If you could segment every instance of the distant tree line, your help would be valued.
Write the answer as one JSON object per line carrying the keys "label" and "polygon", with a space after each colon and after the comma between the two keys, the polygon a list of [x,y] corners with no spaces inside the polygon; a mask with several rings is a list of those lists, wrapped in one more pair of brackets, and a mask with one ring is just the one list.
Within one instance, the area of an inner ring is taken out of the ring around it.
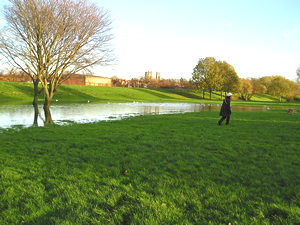
{"label": "distant tree line", "polygon": [[0,81],[4,81],[21,82],[32,82],[31,78],[24,73],[24,72],[16,70],[17,69],[13,68],[4,73],[2,70],[0,73]]}
{"label": "distant tree line", "polygon": [[[203,99],[204,97],[204,92],[210,92],[210,99],[213,91],[217,91],[221,93],[222,98],[222,92],[228,92],[239,93],[241,99],[247,101],[251,99],[254,94],[269,94],[278,97],[279,101],[282,101],[282,98],[286,98],[287,101],[294,101],[295,97],[300,95],[300,84],[289,80],[281,76],[267,76],[260,78],[253,78],[245,79],[239,78],[233,67],[225,61],[218,61],[212,57],[208,57],[204,58],[201,58],[195,68],[194,68],[191,81],[195,89],[203,91]],[[300,82],[300,65],[297,70],[298,82]]]}
{"label": "distant tree line", "polygon": [[131,80],[127,80],[121,79],[115,76],[113,77],[112,78],[112,82],[113,86],[120,87],[142,88],[158,88],[179,89],[194,89],[194,87],[193,83],[189,80],[183,78],[179,79],[157,79],[141,77],[139,78],[132,78]]}
{"label": "distant tree line", "polygon": [[[194,89],[192,82],[188,80],[183,78],[179,79],[161,79],[159,80],[141,77],[142,78],[133,78],[130,80],[123,79],[116,76],[114,76],[110,79],[112,79],[112,85],[116,87],[121,87],[144,88],[165,88],[174,89],[178,88],[185,89]],[[23,82],[32,82],[31,78],[28,76],[22,71],[13,68],[6,71],[7,72],[0,71],[0,81]]]}
{"label": "distant tree line", "polygon": [[296,96],[300,97],[300,84],[289,80],[281,76],[277,75],[278,76],[267,76],[259,78],[241,79],[240,95],[242,99],[247,101],[251,99],[251,97],[255,94],[267,94],[278,97],[279,101],[281,102],[283,97],[284,98],[290,102],[294,101],[294,100]]}

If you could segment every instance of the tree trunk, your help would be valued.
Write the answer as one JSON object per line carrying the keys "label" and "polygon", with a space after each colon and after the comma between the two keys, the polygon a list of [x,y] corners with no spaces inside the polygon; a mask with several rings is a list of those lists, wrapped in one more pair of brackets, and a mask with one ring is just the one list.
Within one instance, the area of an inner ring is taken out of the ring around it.
{"label": "tree trunk", "polygon": [[34,119],[33,124],[34,126],[38,126],[38,120],[39,110],[37,105],[34,105]]}
{"label": "tree trunk", "polygon": [[34,94],[33,105],[34,107],[38,105],[38,101],[39,95],[40,93],[38,89],[39,81],[37,80],[38,81],[33,81],[34,87]]}
{"label": "tree trunk", "polygon": [[203,88],[203,99],[205,99],[205,90]]}
{"label": "tree trunk", "polygon": [[221,101],[223,98],[222,95],[223,97],[223,92],[221,90]]}
{"label": "tree trunk", "polygon": [[39,82],[39,80],[33,80],[34,90],[34,98],[32,103],[34,108],[34,116],[33,125],[37,126],[38,124],[38,117],[39,113],[38,104],[38,100],[40,93],[38,88]]}
{"label": "tree trunk", "polygon": [[210,101],[211,99],[212,91],[210,89]]}
{"label": "tree trunk", "polygon": [[44,108],[43,106],[44,110],[45,118],[44,125],[50,124],[54,124],[54,122],[53,122],[50,110],[50,107],[51,99],[49,99],[46,97],[45,96]]}

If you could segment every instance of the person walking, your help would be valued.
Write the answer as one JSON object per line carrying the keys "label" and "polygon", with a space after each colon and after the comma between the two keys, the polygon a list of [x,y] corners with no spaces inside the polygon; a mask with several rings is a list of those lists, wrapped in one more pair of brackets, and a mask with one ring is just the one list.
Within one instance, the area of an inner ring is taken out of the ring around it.
{"label": "person walking", "polygon": [[228,125],[230,120],[231,110],[230,102],[231,100],[232,93],[229,92],[223,101],[223,103],[221,107],[220,113],[219,115],[223,117],[218,121],[218,125],[221,125],[224,119],[225,120],[226,118],[226,125]]}

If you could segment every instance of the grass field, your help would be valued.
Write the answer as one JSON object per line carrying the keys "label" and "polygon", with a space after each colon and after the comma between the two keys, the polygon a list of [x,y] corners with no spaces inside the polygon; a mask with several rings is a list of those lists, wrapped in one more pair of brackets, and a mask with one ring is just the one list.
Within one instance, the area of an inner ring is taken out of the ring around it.
{"label": "grass field", "polygon": [[300,114],[288,115],[284,110],[272,110],[265,112],[233,112],[230,126],[217,126],[218,112],[204,112],[173,115],[143,116],[117,121],[65,126],[34,127],[18,130],[9,129],[0,131],[0,224],[160,224],[299,224],[300,218]]}
{"label": "grass field", "polygon": [[[200,91],[175,89],[156,89],[134,88],[110,87],[80,86],[72,85],[62,85],[54,97],[53,104],[57,104],[87,102],[87,101],[100,103],[115,102],[130,102],[134,101],[141,102],[190,102],[197,103],[201,102],[214,103],[222,101],[220,96],[217,92],[212,94],[212,101],[208,101],[209,93],[205,93],[205,100],[202,99],[202,92]],[[6,82],[0,81],[0,104],[14,104],[18,103],[23,104],[31,104],[33,97],[33,85],[29,83]],[[255,95],[252,101],[248,102],[242,101],[233,101],[233,104],[254,104],[258,105],[263,104],[278,104],[278,98],[268,95]],[[299,105],[299,103],[280,103],[280,105]],[[40,96],[40,102],[43,102],[43,96]]]}

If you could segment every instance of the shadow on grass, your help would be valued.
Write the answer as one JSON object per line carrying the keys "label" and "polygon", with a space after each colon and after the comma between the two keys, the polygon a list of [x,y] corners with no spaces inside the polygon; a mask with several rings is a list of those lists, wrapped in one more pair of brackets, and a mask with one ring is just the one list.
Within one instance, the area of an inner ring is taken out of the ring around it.
{"label": "shadow on grass", "polygon": [[186,98],[197,99],[203,99],[203,98],[195,93],[195,92],[187,90],[183,90],[169,89],[158,89],[156,90],[163,93],[167,93],[176,94]]}
{"label": "shadow on grass", "polygon": [[33,83],[23,83],[27,85],[15,85],[16,90],[17,89],[23,94],[29,97],[32,97],[33,99],[34,93],[34,88]]}
{"label": "shadow on grass", "polygon": [[142,88],[140,89],[135,89],[138,91],[143,92],[149,94],[153,96],[155,96],[159,98],[168,99],[176,99],[178,98],[171,97],[167,95],[158,93],[156,93],[161,91],[158,89],[148,89]]}
{"label": "shadow on grass", "polygon": [[1,93],[1,90],[0,93],[0,104],[11,104],[9,105],[16,104],[27,104],[30,102],[31,104],[33,97],[33,83],[32,86],[28,83],[29,84],[23,85],[23,83],[20,85],[16,85],[12,86],[12,90],[10,90],[6,92]]}
{"label": "shadow on grass", "polygon": [[0,103],[3,102],[7,102],[16,100],[17,99],[6,95],[0,94]]}
{"label": "shadow on grass", "polygon": [[[176,94],[183,97],[191,99],[204,100],[210,100],[209,98],[210,98],[209,92],[205,92],[205,98],[203,98],[203,94],[202,90],[194,91],[196,90],[178,89],[158,89],[156,90],[162,92],[167,93]],[[221,96],[219,92],[219,94],[214,92],[212,92],[212,96],[211,100],[217,101],[221,100]],[[222,95],[223,96],[222,99],[225,97],[224,91]]]}
{"label": "shadow on grass", "polygon": [[[224,93],[223,91],[221,96],[221,92],[216,92],[212,91],[212,97],[215,96],[213,97],[217,100],[223,100],[225,97],[225,91]],[[208,94],[209,96],[209,91]]]}
{"label": "shadow on grass", "polygon": [[68,220],[67,215],[71,214],[71,209],[65,208],[57,208],[53,210],[46,212],[46,213],[39,216],[30,221],[24,221],[20,223],[29,224],[42,224],[46,225],[55,224],[55,222],[57,219],[64,220]]}
{"label": "shadow on grass", "polygon": [[253,98],[263,99],[261,100],[253,100],[256,101],[274,101],[279,102],[279,98],[277,97],[266,94],[260,94],[258,95],[254,95]]}
{"label": "shadow on grass", "polygon": [[[70,101],[75,100],[73,101],[83,100],[87,100],[85,99],[97,101],[105,100],[107,99],[98,98],[93,96],[89,94],[84,93],[84,92],[77,89],[71,88],[67,86],[69,85],[64,85],[60,87],[56,95],[56,98],[60,98],[60,97],[64,98],[65,102],[66,100]],[[68,96],[68,98],[65,97]]]}
{"label": "shadow on grass", "polygon": [[300,97],[295,97],[294,100],[294,102],[300,102]]}

